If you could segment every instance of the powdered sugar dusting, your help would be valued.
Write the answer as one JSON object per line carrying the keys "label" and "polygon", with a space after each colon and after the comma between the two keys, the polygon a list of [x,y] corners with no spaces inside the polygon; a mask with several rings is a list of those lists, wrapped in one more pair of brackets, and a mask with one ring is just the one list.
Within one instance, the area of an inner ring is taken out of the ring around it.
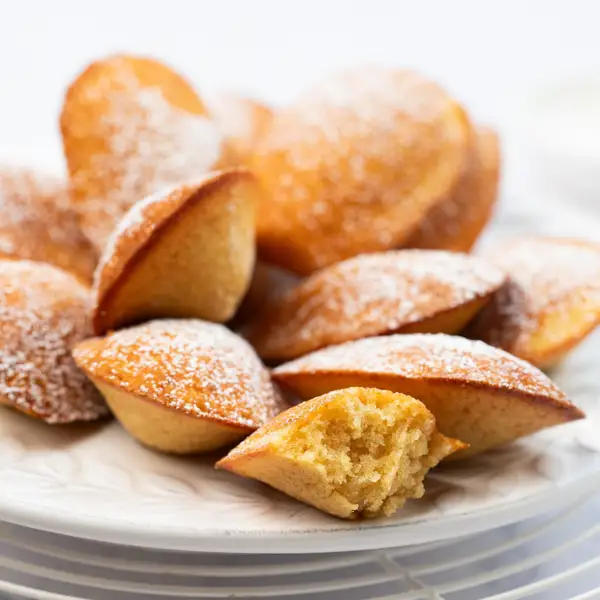
{"label": "powdered sugar dusting", "polygon": [[[288,112],[302,125],[296,129],[275,127],[269,140],[269,148],[289,149],[292,164],[300,170],[318,168],[324,159],[324,153],[332,150],[315,145],[315,152],[307,153],[297,144],[299,134],[307,140],[314,135],[314,142],[321,143],[326,140],[331,146],[346,150],[350,139],[354,142],[353,152],[349,153],[350,172],[355,175],[354,179],[361,180],[366,174],[366,161],[375,158],[390,166],[403,158],[397,154],[400,149],[424,153],[427,148],[417,146],[428,142],[426,135],[420,139],[413,138],[422,126],[433,128],[440,125],[448,108],[449,98],[437,84],[410,72],[373,68],[344,72],[321,83],[302,96]],[[398,127],[404,121],[406,128]]]}
{"label": "powdered sugar dusting", "polygon": [[262,355],[295,356],[332,344],[377,334],[391,332],[490,294],[503,283],[505,276],[501,270],[478,258],[462,254],[421,250],[402,250],[383,253],[362,255],[342,262],[325,269],[310,277],[268,308],[252,339],[256,342]]}
{"label": "powdered sugar dusting", "polygon": [[73,272],[87,280],[91,276],[95,263],[96,255],[79,227],[76,213],[71,205],[67,184],[59,178],[23,167],[3,167],[0,171],[0,253],[10,256],[48,262]]}
{"label": "powdered sugar dusting", "polygon": [[[364,67],[351,71],[342,72],[337,77],[331,77],[314,89],[306,93],[302,100],[308,105],[316,108],[325,105],[335,108],[350,110],[363,121],[380,123],[382,119],[392,119],[400,111],[415,119],[426,122],[437,117],[446,107],[446,100],[436,84],[412,72],[398,70],[394,73],[388,69],[380,67]],[[321,110],[310,111],[312,119],[324,125],[319,119],[323,116]]]}
{"label": "powdered sugar dusting", "polygon": [[58,221],[55,215],[51,214],[53,210],[58,213],[61,208],[66,208],[63,200],[65,195],[65,185],[57,178],[48,175],[36,174],[26,168],[13,167],[3,168],[0,174],[0,237],[2,241],[2,246],[5,251],[19,255],[19,248],[25,251],[29,241],[23,231],[20,241],[15,239],[15,229],[19,230],[41,220],[44,222],[49,238],[56,243],[69,243],[68,235],[71,231],[73,223]]}
{"label": "powdered sugar dusting", "polygon": [[504,245],[489,258],[508,272],[513,280],[518,283],[527,295],[527,303],[531,310],[536,313],[559,301],[574,290],[589,288],[590,293],[600,294],[600,245],[588,244],[577,242],[571,243],[567,240],[544,238],[531,238]]}
{"label": "powdered sugar dusting", "polygon": [[[125,266],[158,227],[197,191],[204,185],[232,171],[217,171],[193,180],[189,180],[185,185],[179,184],[162,189],[134,204],[117,224],[107,242],[94,274],[94,290],[98,299],[110,286]],[[224,204],[223,209],[230,210],[229,204]]]}
{"label": "powdered sugar dusting", "polygon": [[0,402],[15,407],[24,412],[33,414],[49,423],[64,423],[80,420],[92,420],[108,414],[108,410],[99,395],[73,361],[70,351],[72,346],[91,334],[89,314],[89,295],[86,289],[70,276],[48,265],[26,261],[0,261],[0,336],[3,341],[0,351]]}
{"label": "powdered sugar dusting", "polygon": [[465,383],[470,383],[537,396],[545,396],[569,405],[566,395],[540,370],[508,353],[478,341],[473,341],[460,337],[441,334],[413,334],[368,338],[324,349],[278,367],[273,372],[275,379],[285,380],[294,374],[353,373],[389,375],[412,379],[440,379]]}
{"label": "powdered sugar dusting", "polygon": [[206,95],[204,99],[208,107],[209,111],[217,123],[224,135],[230,138],[237,138],[246,140],[252,138],[256,127],[253,101],[244,99],[233,94],[223,93]]}
{"label": "powdered sugar dusting", "polygon": [[175,107],[167,101],[159,88],[143,88],[126,63],[122,60],[119,72],[112,71],[113,78],[100,81],[97,86],[87,90],[86,100],[90,102],[102,101],[107,109],[92,125],[91,135],[105,142],[105,149],[93,156],[88,170],[75,175],[75,185],[86,186],[90,176],[100,181],[99,196],[86,198],[85,210],[92,240],[101,247],[117,221],[132,204],[162,188],[202,175],[214,165],[221,153],[222,138],[213,122],[204,116],[190,113]]}
{"label": "powdered sugar dusting", "polygon": [[121,247],[126,239],[132,239],[144,230],[144,239],[151,233],[156,226],[160,225],[161,221],[149,218],[149,214],[154,206],[162,202],[168,202],[171,195],[180,186],[175,186],[170,189],[161,189],[134,204],[117,223],[105,246],[94,274],[94,288],[97,292],[106,269],[114,262],[126,261],[128,257],[120,256],[116,249]]}
{"label": "powdered sugar dusting", "polygon": [[[518,343],[527,337],[538,328],[540,318],[548,311],[559,308],[565,300],[575,297],[591,301],[591,305],[600,306],[600,245],[564,239],[540,238],[523,238],[500,246],[489,254],[490,260],[504,269],[511,276],[508,284],[498,292],[489,310],[490,314],[483,315],[486,320],[486,341],[504,347]],[[597,321],[598,315],[590,310],[590,322]]]}
{"label": "powdered sugar dusting", "polygon": [[116,332],[103,339],[92,340],[79,346],[75,353],[78,364],[93,377],[132,393],[138,394],[177,410],[199,417],[208,417],[255,429],[265,423],[284,407],[267,370],[247,343],[221,325],[191,319],[187,320],[160,320]]}
{"label": "powdered sugar dusting", "polygon": [[278,263],[279,248],[284,247],[309,262],[311,271],[360,253],[387,249],[401,245],[429,208],[451,190],[461,173],[468,150],[468,129],[457,105],[438,85],[412,72],[381,68],[348,71],[330,78],[311,90],[292,106],[277,113],[258,149],[255,164],[258,171],[267,183],[270,205],[259,218],[259,243],[268,251],[273,247],[269,260]]}

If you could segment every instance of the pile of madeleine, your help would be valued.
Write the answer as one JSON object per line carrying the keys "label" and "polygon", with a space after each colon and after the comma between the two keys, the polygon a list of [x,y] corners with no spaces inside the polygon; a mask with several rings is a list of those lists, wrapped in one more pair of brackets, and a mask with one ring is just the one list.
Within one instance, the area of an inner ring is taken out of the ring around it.
{"label": "pile of madeleine", "polygon": [[115,417],[129,434],[152,450],[175,454],[215,453],[216,468],[259,480],[339,518],[362,518],[393,514],[408,499],[424,496],[427,472],[445,460],[459,461],[546,428],[585,417],[544,373],[600,324],[600,245],[581,240],[532,237],[507,240],[479,255],[469,254],[492,215],[497,198],[500,161],[499,140],[492,129],[473,123],[465,109],[437,84],[412,71],[373,67],[337,73],[308,90],[291,105],[276,109],[231,93],[202,98],[184,77],[156,60],[118,55],[91,63],[66,90],[59,122],[69,177],[57,178],[25,167],[0,168],[0,404],[52,425]]}

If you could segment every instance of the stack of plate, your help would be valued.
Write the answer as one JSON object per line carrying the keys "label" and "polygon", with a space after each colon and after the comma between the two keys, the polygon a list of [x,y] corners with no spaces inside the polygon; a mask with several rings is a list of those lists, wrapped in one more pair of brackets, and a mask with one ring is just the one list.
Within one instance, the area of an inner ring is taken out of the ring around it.
{"label": "stack of plate", "polygon": [[[540,518],[456,541],[447,541],[421,546],[381,551],[293,555],[254,554],[250,555],[170,552],[134,548],[75,539],[5,524],[0,529],[0,598],[119,600],[194,598],[246,598],[304,600],[469,600],[484,599],[505,600],[523,598],[542,600],[590,600],[600,598],[600,524],[596,521],[600,503],[598,498]],[[256,549],[265,552],[269,548],[256,539]]]}

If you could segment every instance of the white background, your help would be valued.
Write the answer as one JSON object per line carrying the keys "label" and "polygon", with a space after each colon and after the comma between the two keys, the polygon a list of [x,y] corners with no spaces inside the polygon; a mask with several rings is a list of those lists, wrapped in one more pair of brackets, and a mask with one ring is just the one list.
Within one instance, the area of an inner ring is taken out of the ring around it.
{"label": "white background", "polygon": [[12,145],[22,148],[52,140],[54,150],[58,152],[56,121],[65,84],[92,58],[117,51],[152,54],[169,62],[193,79],[199,89],[232,87],[275,102],[284,102],[315,79],[343,65],[380,62],[415,67],[439,80],[465,102],[477,117],[503,125],[534,81],[561,73],[600,69],[600,3],[595,0],[413,0],[409,1],[247,0],[105,0],[94,2],[82,0],[0,0],[0,142],[3,148]]}

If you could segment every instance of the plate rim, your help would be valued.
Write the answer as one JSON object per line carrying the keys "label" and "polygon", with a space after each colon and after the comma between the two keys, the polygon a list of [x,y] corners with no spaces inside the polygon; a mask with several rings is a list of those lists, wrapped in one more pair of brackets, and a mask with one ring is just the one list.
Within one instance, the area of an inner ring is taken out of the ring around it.
{"label": "plate rim", "polygon": [[472,535],[515,523],[565,507],[600,489],[600,463],[592,469],[529,496],[473,512],[466,510],[434,520],[424,517],[408,522],[372,525],[365,521],[353,528],[338,529],[322,527],[300,531],[274,531],[260,532],[236,530],[191,530],[183,536],[181,529],[171,533],[167,528],[144,529],[139,523],[119,521],[114,525],[106,521],[79,518],[73,519],[69,511],[52,511],[30,502],[24,502],[18,507],[0,498],[0,520],[21,526],[56,534],[99,542],[166,551],[185,551],[230,554],[295,554],[374,550],[423,544]]}

